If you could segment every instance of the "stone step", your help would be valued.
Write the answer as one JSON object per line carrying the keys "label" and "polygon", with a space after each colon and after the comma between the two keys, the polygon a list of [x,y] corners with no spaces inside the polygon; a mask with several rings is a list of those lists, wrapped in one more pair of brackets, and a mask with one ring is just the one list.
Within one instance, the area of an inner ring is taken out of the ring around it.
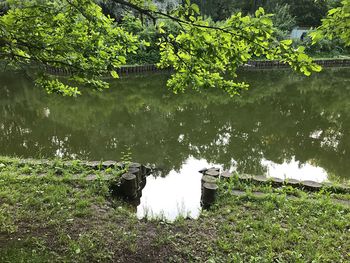
{"label": "stone step", "polygon": [[[339,204],[345,206],[350,207],[350,200],[332,198],[331,201],[337,204]],[[238,197],[241,197],[249,195],[245,191],[233,189],[232,192],[232,194]],[[259,198],[265,198],[270,194],[266,193],[257,191],[255,191],[250,194],[253,196]],[[292,195],[287,195],[285,199],[296,200],[301,199]],[[307,200],[310,201],[317,201],[317,199],[315,198],[311,198]],[[276,194],[278,193],[273,193]]]}

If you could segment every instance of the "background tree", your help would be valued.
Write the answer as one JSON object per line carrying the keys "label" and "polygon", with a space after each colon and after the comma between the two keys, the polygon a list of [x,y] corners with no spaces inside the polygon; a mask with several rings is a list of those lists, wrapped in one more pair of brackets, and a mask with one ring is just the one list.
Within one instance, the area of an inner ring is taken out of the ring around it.
{"label": "background tree", "polygon": [[290,10],[292,16],[296,17],[296,22],[298,26],[302,26],[313,27],[319,26],[321,23],[321,19],[326,15],[328,8],[327,1],[325,0],[313,1],[315,0],[287,0],[283,1],[279,0],[278,3],[282,4],[285,3],[290,5]]}
{"label": "background tree", "polygon": [[197,4],[199,7],[203,15],[210,17],[215,21],[218,21],[226,19],[231,16],[234,11],[239,11],[235,3],[235,1],[229,0],[219,0],[215,1],[205,0],[194,0],[193,3]]}
{"label": "background tree", "polygon": [[288,5],[290,8],[290,15],[296,19],[296,24],[299,26],[318,26],[321,24],[321,20],[326,14],[328,9],[337,5],[340,0],[322,0],[318,1],[310,0],[250,0],[246,1],[232,0],[220,0],[216,1],[202,0],[195,0],[194,2],[200,6],[204,14],[212,17],[214,21],[223,20],[231,16],[232,13],[239,10],[245,15],[250,14],[254,14],[259,7],[263,7],[268,12],[277,11],[276,6],[281,6]]}
{"label": "background tree", "polygon": [[278,30],[277,32],[279,39],[284,39],[289,38],[290,33],[293,28],[296,24],[296,18],[292,16],[290,10],[290,6],[287,4],[282,4],[284,5],[277,4],[271,12],[274,14],[272,18],[272,20],[275,26]]}

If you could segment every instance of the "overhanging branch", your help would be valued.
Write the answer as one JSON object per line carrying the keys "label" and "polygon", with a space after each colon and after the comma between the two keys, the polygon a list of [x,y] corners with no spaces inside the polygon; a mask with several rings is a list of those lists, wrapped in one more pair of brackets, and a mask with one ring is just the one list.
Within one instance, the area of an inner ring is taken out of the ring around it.
{"label": "overhanging branch", "polygon": [[229,34],[233,36],[239,37],[243,39],[260,47],[266,51],[270,49],[260,44],[253,41],[249,38],[242,34],[236,33],[242,29],[240,28],[232,28],[232,30],[227,30],[227,28],[223,28],[215,26],[211,26],[207,25],[199,24],[188,21],[182,19],[163,12],[150,10],[129,2],[125,0],[109,0],[111,1],[131,8],[151,18],[154,22],[162,17],[167,18],[176,22],[180,24],[185,24],[200,28],[202,28],[214,30]]}

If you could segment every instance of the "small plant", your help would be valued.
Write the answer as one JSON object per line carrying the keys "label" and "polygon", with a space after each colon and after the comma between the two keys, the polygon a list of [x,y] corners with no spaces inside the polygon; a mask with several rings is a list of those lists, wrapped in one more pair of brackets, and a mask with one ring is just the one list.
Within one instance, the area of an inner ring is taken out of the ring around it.
{"label": "small plant", "polygon": [[122,163],[126,166],[130,164],[132,160],[132,156],[131,149],[129,146],[126,146],[126,150],[121,152],[122,156],[121,159]]}
{"label": "small plant", "polygon": [[21,170],[21,173],[28,175],[30,175],[31,174],[33,170],[31,166],[30,168],[30,166],[26,164]]}

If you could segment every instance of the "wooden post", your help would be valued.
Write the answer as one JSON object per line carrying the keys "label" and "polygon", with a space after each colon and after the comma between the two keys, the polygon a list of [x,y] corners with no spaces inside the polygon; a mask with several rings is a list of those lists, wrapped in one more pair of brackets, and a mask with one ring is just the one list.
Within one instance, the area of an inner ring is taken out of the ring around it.
{"label": "wooden post", "polygon": [[133,174],[137,175],[141,173],[139,168],[132,167],[128,167],[128,172]]}
{"label": "wooden post", "polygon": [[203,190],[201,198],[201,203],[203,207],[203,208],[207,209],[208,208],[214,203],[216,199],[216,195],[218,187],[216,184],[210,183],[204,183],[203,188]]}
{"label": "wooden post", "polygon": [[142,174],[140,169],[138,168],[131,167],[131,168],[129,167],[127,172],[135,175],[136,176],[137,184],[137,188],[139,188],[142,178]]}
{"label": "wooden post", "polygon": [[215,177],[219,177],[220,174],[219,171],[218,171],[215,169],[207,169],[209,170],[205,171],[204,175],[207,175]]}
{"label": "wooden post", "polygon": [[142,179],[142,180],[139,187],[141,191],[142,190],[143,190],[145,186],[147,181],[147,177],[145,175]]}
{"label": "wooden post", "polygon": [[201,180],[202,184],[202,185],[206,183],[213,183],[213,184],[217,183],[217,178],[207,175],[204,175]]}
{"label": "wooden post", "polygon": [[143,168],[144,166],[146,176],[150,174],[151,174],[152,170],[152,168],[148,165],[143,165]]}
{"label": "wooden post", "polygon": [[129,173],[124,173],[122,176],[121,185],[122,191],[124,196],[128,198],[135,198],[137,194],[137,178],[135,174]]}
{"label": "wooden post", "polygon": [[201,192],[203,193],[204,184],[207,183],[212,184],[216,184],[217,182],[217,178],[207,175],[203,175],[205,176],[202,176],[201,183]]}
{"label": "wooden post", "polygon": [[145,174],[146,173],[145,171],[145,167],[139,163],[131,163],[130,165],[129,163],[129,168],[136,168],[140,170],[141,174]]}
{"label": "wooden post", "polygon": [[214,167],[212,167],[207,170],[214,170],[220,172],[220,168]]}
{"label": "wooden post", "polygon": [[222,178],[227,180],[231,178],[232,177],[233,177],[232,173],[228,171],[224,171],[223,173],[222,171],[221,178]]}
{"label": "wooden post", "polygon": [[208,169],[206,168],[203,168],[197,172],[204,174]]}

